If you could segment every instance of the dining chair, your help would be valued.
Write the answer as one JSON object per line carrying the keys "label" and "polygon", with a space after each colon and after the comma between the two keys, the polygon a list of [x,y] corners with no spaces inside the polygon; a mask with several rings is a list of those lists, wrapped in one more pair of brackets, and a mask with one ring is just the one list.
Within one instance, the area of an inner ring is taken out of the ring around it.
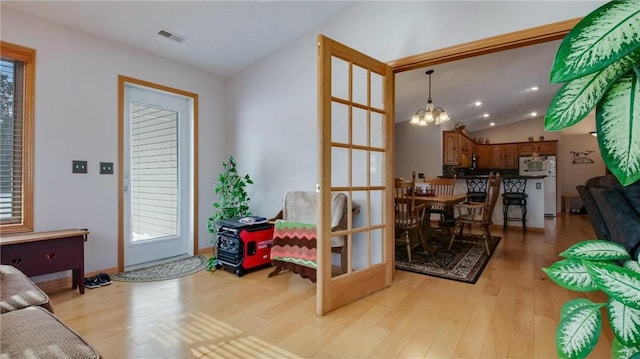
{"label": "dining chair", "polygon": [[[453,224],[453,212],[450,206],[448,209],[440,205],[432,205],[427,210],[427,219],[432,222],[434,222],[432,215],[439,216],[434,220],[438,222],[443,238],[447,238],[450,236],[449,229],[449,225]],[[434,195],[452,195],[454,192],[456,177],[455,175],[451,178],[433,178],[425,180],[425,183],[428,183],[429,189]]]}
{"label": "dining chair", "polygon": [[493,223],[492,218],[496,203],[499,196],[501,179],[499,174],[491,174],[489,177],[486,192],[485,200],[483,203],[473,202],[466,202],[453,206],[458,212],[458,216],[455,221],[455,229],[450,239],[449,250],[455,240],[476,242],[473,240],[463,240],[462,237],[463,228],[467,225],[480,227],[481,233],[480,238],[484,240],[487,254],[491,254],[489,243],[491,239],[490,227]]}
{"label": "dining chair", "polygon": [[[401,178],[396,178],[394,185],[394,193],[396,245],[403,245],[406,249],[409,262],[411,262],[411,250],[421,244],[426,251],[427,245],[422,233],[422,225],[424,220],[425,206],[424,204],[417,205],[415,201],[415,182],[405,180]],[[419,241],[415,241],[414,237],[409,234],[413,231],[417,232]]]}

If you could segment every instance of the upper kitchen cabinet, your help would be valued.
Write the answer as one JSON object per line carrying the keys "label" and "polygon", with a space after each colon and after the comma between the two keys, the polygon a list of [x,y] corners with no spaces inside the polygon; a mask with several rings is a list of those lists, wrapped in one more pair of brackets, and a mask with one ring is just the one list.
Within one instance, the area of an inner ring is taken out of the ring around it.
{"label": "upper kitchen cabinet", "polygon": [[510,144],[494,144],[489,146],[490,155],[491,163],[491,168],[500,169],[518,169],[518,144],[514,143]]}
{"label": "upper kitchen cabinet", "polygon": [[540,155],[557,155],[557,140],[553,140],[551,141],[543,141],[523,142],[518,145],[519,156],[531,156],[534,152]]}
{"label": "upper kitchen cabinet", "polygon": [[480,169],[492,169],[491,150],[491,145],[477,144],[475,146],[475,152],[477,156],[477,167]]}
{"label": "upper kitchen cabinet", "polygon": [[457,131],[443,131],[443,165],[450,165],[462,167],[469,167],[471,164],[471,157],[474,150],[474,142],[465,135]]}

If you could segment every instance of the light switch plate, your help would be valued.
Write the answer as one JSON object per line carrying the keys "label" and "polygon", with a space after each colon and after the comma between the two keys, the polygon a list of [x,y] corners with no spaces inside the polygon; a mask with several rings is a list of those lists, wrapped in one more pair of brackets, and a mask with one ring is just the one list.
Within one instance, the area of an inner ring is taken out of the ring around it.
{"label": "light switch plate", "polygon": [[72,163],[72,173],[87,173],[87,161],[75,160],[73,160]]}
{"label": "light switch plate", "polygon": [[541,183],[536,183],[536,189],[541,189]]}

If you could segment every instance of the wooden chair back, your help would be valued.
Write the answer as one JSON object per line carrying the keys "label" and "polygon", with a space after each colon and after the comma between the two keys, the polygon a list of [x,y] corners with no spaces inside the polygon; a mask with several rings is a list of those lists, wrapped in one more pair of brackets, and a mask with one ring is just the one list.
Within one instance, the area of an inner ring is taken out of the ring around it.
{"label": "wooden chair back", "polygon": [[396,228],[403,229],[408,229],[416,227],[417,225],[418,214],[416,210],[415,195],[415,183],[412,181],[408,181],[401,178],[395,178],[394,189],[395,218]]}
{"label": "wooden chair back", "polygon": [[424,182],[429,184],[429,189],[433,191],[434,194],[439,195],[452,195],[454,192],[455,182],[456,178],[454,174],[454,178],[433,178],[425,180]]}
{"label": "wooden chair back", "polygon": [[488,180],[484,205],[482,214],[483,214],[482,220],[483,224],[488,225],[492,225],[492,218],[495,207],[499,196],[501,179],[499,174],[491,174]]}

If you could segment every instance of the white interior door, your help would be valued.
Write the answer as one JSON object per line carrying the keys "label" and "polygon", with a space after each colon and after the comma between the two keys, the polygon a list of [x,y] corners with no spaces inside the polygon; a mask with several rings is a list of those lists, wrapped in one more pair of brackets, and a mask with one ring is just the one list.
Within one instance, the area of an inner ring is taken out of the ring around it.
{"label": "white interior door", "polygon": [[193,149],[192,140],[193,102],[188,97],[134,84],[124,84],[124,103],[122,177],[124,252],[124,268],[138,267],[153,263],[160,260],[193,253],[193,246],[190,240],[193,236],[193,204]]}
{"label": "white interior door", "polygon": [[[318,38],[319,53],[318,64],[319,79],[318,83],[319,163],[318,167],[320,190],[317,251],[318,255],[317,281],[317,313],[323,314],[390,285],[394,266],[393,173],[394,75],[390,66],[365,55],[321,35]],[[347,229],[331,232],[331,197],[334,192],[345,192],[350,199]],[[337,276],[332,276],[331,247],[331,237],[346,237],[348,253],[348,271]],[[359,203],[360,213],[352,213],[352,202]]]}

